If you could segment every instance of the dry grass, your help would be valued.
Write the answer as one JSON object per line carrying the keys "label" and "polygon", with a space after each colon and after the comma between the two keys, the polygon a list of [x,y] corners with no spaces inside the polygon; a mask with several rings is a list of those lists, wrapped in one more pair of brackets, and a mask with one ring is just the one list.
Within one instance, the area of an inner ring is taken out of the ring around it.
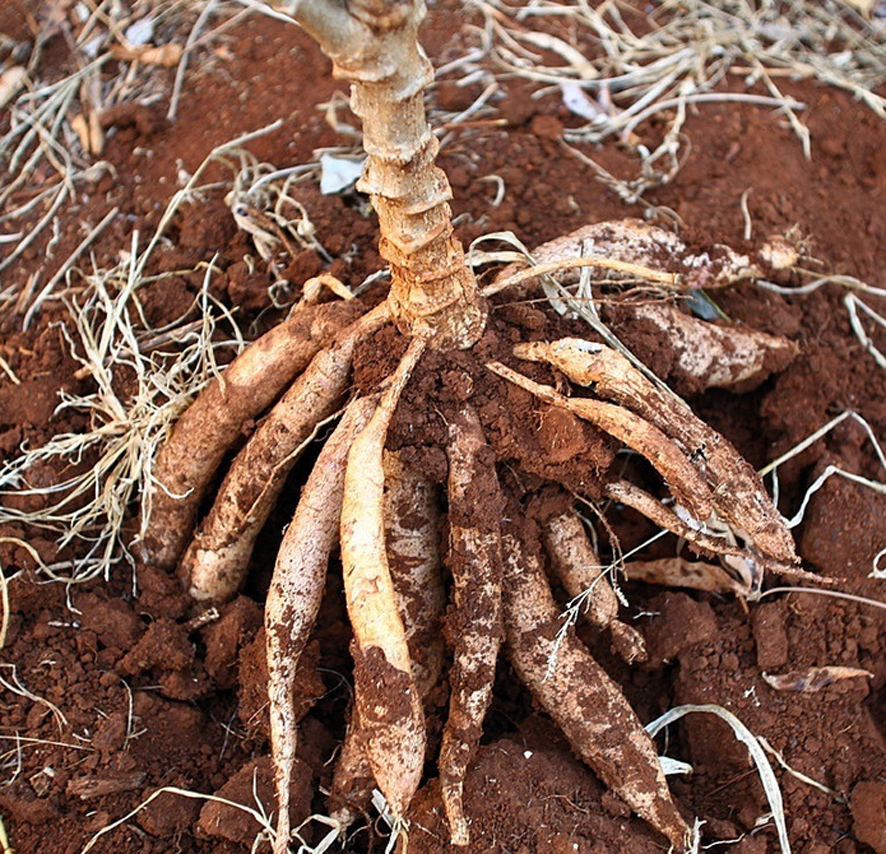
{"label": "dry grass", "polygon": [[806,270],[798,269],[797,274],[813,280],[795,287],[786,287],[763,281],[757,283],[759,287],[782,295],[797,296],[806,295],[826,285],[835,285],[847,291],[843,299],[853,331],[861,344],[881,368],[886,369],[886,357],[874,342],[875,331],[869,331],[869,327],[879,327],[886,330],[886,318],[864,301],[859,294],[886,300],[886,289],[874,287],[852,276],[844,275],[817,276]]}
{"label": "dry grass", "polygon": [[[202,793],[171,786],[160,787],[125,815],[103,827],[90,838],[79,854],[89,854],[104,836],[127,823],[135,816],[159,797],[166,793],[189,799],[218,803],[246,813],[259,824],[260,830],[253,841],[251,851],[256,852],[267,849],[267,843],[273,841],[275,834],[273,825],[263,804],[258,796],[254,780],[253,791],[255,803],[253,807],[215,795]],[[324,854],[336,841],[340,833],[339,823],[324,815],[316,814],[308,817],[292,833],[293,840],[299,844],[295,854]],[[312,822],[330,828],[315,846],[309,845],[301,835],[301,831],[308,827]]]}
{"label": "dry grass", "polygon": [[[844,411],[783,454],[758,471],[761,476],[771,476],[773,500],[777,503],[779,499],[779,491],[778,468],[822,439],[845,421],[850,420],[859,425],[866,435],[882,470],[886,478],[886,453],[870,424],[860,415],[852,411]],[[868,489],[880,495],[886,495],[886,480],[874,480],[829,463],[810,485],[805,492],[796,511],[785,523],[792,529],[801,523],[812,497],[825,483],[831,477],[836,475]],[[871,577],[878,578],[886,578],[886,572],[879,568],[879,563],[886,554],[886,546],[873,559]]]}
{"label": "dry grass", "polygon": [[[87,278],[87,288],[68,302],[71,323],[61,327],[80,366],[80,377],[92,379],[92,391],[78,395],[64,394],[58,409],[82,413],[88,417],[88,428],[84,432],[58,434],[41,448],[27,449],[0,467],[0,494],[43,498],[41,509],[23,511],[13,506],[0,507],[0,522],[24,522],[58,533],[60,548],[78,540],[87,543],[86,554],[66,580],[82,581],[108,572],[111,566],[129,555],[125,531],[135,496],[148,493],[154,452],[163,441],[171,425],[201,387],[217,372],[216,355],[221,348],[239,347],[240,341],[216,341],[216,320],[223,313],[207,293],[212,267],[206,267],[203,290],[189,312],[172,323],[156,329],[145,320],[139,289],[153,279],[138,273],[142,256],[134,239],[130,259],[112,271],[96,271]],[[67,473],[51,486],[30,485],[30,472],[44,465]],[[144,506],[144,519],[151,508]]]}
{"label": "dry grass", "polygon": [[[679,170],[686,150],[684,121],[697,104],[739,102],[768,106],[780,112],[796,133],[807,157],[811,154],[809,132],[800,118],[804,105],[783,93],[781,80],[810,79],[849,91],[881,117],[886,119],[886,99],[878,91],[886,80],[886,29],[878,27],[846,3],[835,0],[790,0],[786,3],[710,2],[703,0],[670,0],[656,5],[648,16],[634,12],[628,5],[611,0],[595,6],[581,0],[543,0],[517,7],[498,0],[472,0],[467,4],[481,12],[484,26],[474,29],[475,48],[442,68],[441,75],[459,73],[463,84],[476,81],[490,60],[495,79],[483,78],[488,87],[517,78],[533,83],[537,96],[554,92],[571,112],[587,123],[563,132],[567,145],[590,146],[613,138],[634,151],[638,161],[637,175],[622,180],[608,173],[581,150],[577,154],[628,203],[638,202],[649,189],[670,182]],[[650,119],[663,120],[664,131],[651,131]]]}
{"label": "dry grass", "polygon": [[[63,394],[58,410],[87,415],[86,431],[55,435],[45,446],[26,450],[0,467],[0,494],[42,498],[40,509],[24,511],[8,506],[0,507],[0,522],[23,522],[58,533],[60,548],[79,541],[86,544],[86,554],[68,574],[59,566],[40,569],[58,580],[81,582],[107,573],[122,560],[133,564],[129,542],[145,530],[150,513],[153,458],[176,419],[205,384],[219,373],[217,358],[223,351],[227,358],[243,346],[243,338],[232,315],[209,295],[213,262],[201,264],[204,285],[188,312],[158,329],[148,324],[142,304],[142,290],[158,278],[149,274],[150,263],[177,211],[210,192],[230,189],[233,207],[245,200],[282,207],[295,201],[286,193],[292,181],[316,172],[318,163],[279,172],[261,163],[243,147],[253,139],[277,129],[279,121],[217,147],[174,194],[146,246],[141,249],[136,232],[129,251],[116,267],[79,274],[86,284],[67,287],[55,295],[45,288],[24,315],[27,321],[48,297],[63,301],[70,319],[60,326],[80,367],[78,378],[91,380],[92,390],[84,395]],[[202,183],[203,175],[213,162],[230,168],[232,183]],[[31,485],[28,474],[46,467],[66,474],[50,486]],[[299,238],[309,241],[313,229],[303,209],[301,218],[289,224],[280,213],[279,220]],[[129,525],[133,503],[142,496],[140,524]],[[221,319],[233,337],[220,340],[216,330]]]}
{"label": "dry grass", "polygon": [[771,819],[775,825],[781,850],[785,854],[790,854],[791,848],[788,837],[782,793],[774,772],[767,758],[760,740],[731,712],[720,706],[712,704],[688,704],[672,708],[646,726],[647,732],[653,737],[666,727],[687,715],[693,713],[712,714],[724,721],[732,730],[736,738],[746,746],[754,763],[771,810]]}
{"label": "dry grass", "polygon": [[[54,237],[49,237],[45,262],[26,282],[15,277],[16,263],[27,249],[59,231],[66,205],[113,167],[101,158],[105,140],[103,116],[108,110],[130,102],[148,105],[169,97],[173,113],[190,55],[207,46],[245,13],[231,2],[172,0],[137,0],[130,4],[100,0],[94,3],[45,4],[36,16],[37,32],[30,41],[19,43],[7,39],[0,43],[0,63],[8,66],[0,82],[0,96],[6,103],[0,145],[0,227],[5,233],[0,239],[6,250],[0,271],[11,271],[0,291],[0,314],[34,312],[38,302],[60,283],[81,254],[114,217],[110,215],[98,224],[81,224],[86,237],[67,260],[54,257]],[[54,58],[60,38],[70,55],[61,72]],[[111,62],[118,64],[114,76],[104,71]]]}

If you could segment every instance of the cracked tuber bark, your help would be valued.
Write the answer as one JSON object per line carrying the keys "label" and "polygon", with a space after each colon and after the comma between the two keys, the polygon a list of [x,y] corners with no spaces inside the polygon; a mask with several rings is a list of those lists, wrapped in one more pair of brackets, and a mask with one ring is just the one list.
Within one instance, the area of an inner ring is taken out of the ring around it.
{"label": "cracked tuber bark", "polygon": [[369,194],[380,221],[379,252],[391,265],[392,283],[388,300],[398,326],[405,332],[422,335],[438,348],[467,348],[474,344],[484,330],[486,313],[461,245],[453,233],[450,208],[451,188],[444,172],[434,164],[439,145],[427,121],[422,92],[433,79],[433,68],[417,41],[417,29],[426,11],[423,1],[384,2],[380,0],[290,0],[287,10],[318,42],[322,50],[334,61],[334,76],[352,81],[351,107],[363,122],[364,144],[368,157],[358,189]]}

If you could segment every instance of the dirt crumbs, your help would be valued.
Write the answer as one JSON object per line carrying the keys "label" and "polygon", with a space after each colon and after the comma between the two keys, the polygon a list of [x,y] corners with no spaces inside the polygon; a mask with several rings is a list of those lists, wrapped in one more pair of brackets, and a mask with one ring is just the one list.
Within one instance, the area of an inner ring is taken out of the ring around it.
{"label": "dirt crumbs", "polygon": [[[470,771],[465,784],[466,802],[472,805],[471,815],[472,851],[534,851],[540,854],[573,854],[577,851],[604,854],[615,851],[631,854],[653,850],[657,843],[652,833],[639,821],[631,818],[629,809],[616,799],[603,795],[601,787],[561,745],[551,742],[551,737],[557,738],[547,722],[529,718],[517,737],[500,739],[482,748]],[[440,801],[439,784],[435,781],[420,792],[413,807],[409,850],[430,854],[455,851],[448,841],[448,830]]]}
{"label": "dirt crumbs", "polygon": [[[79,854],[85,850],[126,854],[227,854],[268,850],[266,827],[274,802],[269,750],[263,605],[276,546],[289,517],[284,507],[261,535],[244,594],[214,612],[194,608],[175,577],[150,566],[80,585],[47,584],[34,557],[67,571],[83,554],[20,522],[0,530],[0,561],[9,583],[8,625],[0,670],[0,819],[16,854]],[[628,666],[613,650],[610,634],[579,626],[578,634],[645,723],[679,704],[722,705],[764,741],[783,795],[788,838],[797,854],[886,853],[886,618],[869,605],[805,592],[781,592],[753,604],[702,592],[623,582],[620,619],[641,635],[649,658]],[[886,478],[872,437],[886,438],[886,374],[852,328],[842,288],[833,283],[801,296],[745,284],[716,296],[717,312],[749,327],[790,338],[799,354],[746,394],[714,389],[691,398],[692,409],[760,468],[847,411],[853,413],[778,469],[779,509],[797,519],[794,534],[805,569],[833,579],[836,590],[883,600],[883,582],[868,576],[886,543],[886,498],[861,482]],[[802,237],[803,263],[816,272],[851,275],[883,289],[886,236],[886,125],[845,92],[779,79],[779,85],[804,104],[812,157],[808,161],[783,117],[749,103],[694,105],[681,132],[693,143],[680,173],[647,195],[651,213],[679,219],[705,239],[741,246],[749,220],[753,240],[794,231]],[[306,36],[252,16],[234,28],[194,84],[184,86],[178,120],[169,124],[153,103],[104,111],[106,172],[79,186],[72,219],[22,254],[11,271],[17,280],[45,282],[84,236],[79,226],[120,211],[90,250],[98,266],[112,266],[135,230],[152,233],[171,194],[213,147],[282,116],[282,126],[250,144],[255,157],[280,167],[309,162],[316,149],[343,144],[333,125],[338,85]],[[447,407],[470,396],[510,489],[528,497],[553,478],[601,507],[596,474],[617,465],[651,478],[643,463],[619,453],[612,440],[565,410],[538,404],[524,391],[489,377],[486,361],[511,358],[514,342],[586,334],[588,328],[529,297],[493,305],[489,333],[472,353],[427,357],[405,391],[388,446],[437,483],[446,481]],[[472,854],[638,854],[660,849],[662,841],[579,762],[505,660],[500,662],[481,747],[464,785]],[[452,178],[459,235],[467,242],[483,233],[511,230],[530,247],[591,222],[640,215],[559,143],[576,118],[557,100],[514,84],[502,88],[498,119],[446,131],[440,162]],[[380,268],[374,220],[357,194],[323,196],[312,183],[292,189],[329,261],[311,247],[281,258],[277,276],[257,260],[254,240],[238,229],[220,190],[179,212],[156,254],[157,270],[171,274],[148,285],[140,308],[156,327],[177,318],[203,293],[204,267],[214,264],[208,293],[255,335],[283,318],[292,295],[283,285],[327,270],[354,287]],[[704,818],[705,843],[736,854],[772,854],[779,850],[769,802],[744,745],[719,718],[692,713],[657,740],[660,751],[693,767],[668,781],[683,818]],[[333,561],[319,620],[297,676],[298,756],[292,795],[292,826],[329,813],[328,793],[351,705],[354,676],[340,570]],[[84,414],[57,408],[60,393],[92,392],[70,350],[61,303],[47,303],[27,330],[7,319],[0,335],[0,460],[88,424]],[[409,852],[451,852],[436,767],[429,761],[409,818]],[[628,508],[614,503],[597,529],[606,561],[645,542],[658,531]],[[395,364],[404,342],[388,328],[360,346],[354,387],[370,390]],[[641,361],[667,374],[676,349],[649,326],[622,327],[617,305],[603,311]],[[437,3],[427,45],[436,60],[446,60],[460,38],[464,10]],[[374,810],[328,850],[383,851],[388,840],[385,821]],[[437,756],[450,685],[441,682],[425,700],[431,756]],[[447,83],[432,94],[434,109],[469,110],[483,87]],[[618,171],[628,160],[618,144],[587,147],[605,168]],[[299,830],[306,853],[326,838],[330,827],[315,818]],[[45,464],[29,473],[33,485],[53,485],[71,473]],[[0,29],[24,40],[28,26],[3,8]],[[676,543],[659,540],[643,547],[643,558],[672,557]],[[886,352],[886,332],[861,314],[869,343]],[[6,504],[26,511],[45,499],[18,495]],[[870,310],[886,315],[886,298],[865,294]],[[64,38],[57,33],[46,48],[60,63]],[[294,507],[300,486],[293,477],[283,502]],[[838,667],[841,679],[800,678]],[[29,204],[34,187],[19,189],[14,204]],[[381,681],[391,676],[370,660],[366,671]],[[297,75],[280,59],[297,57]],[[379,724],[397,710],[378,708]]]}
{"label": "dirt crumbs", "polygon": [[878,854],[886,851],[886,784],[879,782],[860,782],[852,791],[850,803],[854,822],[854,832],[858,841],[868,845]]}

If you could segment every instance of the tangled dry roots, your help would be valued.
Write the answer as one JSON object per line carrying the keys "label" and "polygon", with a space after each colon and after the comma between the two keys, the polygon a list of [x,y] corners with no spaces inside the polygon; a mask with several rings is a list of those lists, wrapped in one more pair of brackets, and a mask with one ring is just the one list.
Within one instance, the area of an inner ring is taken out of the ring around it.
{"label": "tangled dry roots", "polygon": [[[396,450],[385,450],[401,396],[427,354],[426,335],[402,336],[400,364],[381,385],[362,394],[349,393],[356,351],[391,322],[387,300],[374,307],[335,303],[299,307],[287,322],[251,345],[195,403],[177,425],[157,461],[152,523],[141,554],[151,564],[177,568],[195,599],[218,601],[234,596],[243,580],[253,543],[295,462],[321,426],[339,417],[306,483],[279,553],[266,608],[272,746],[279,802],[276,852],[285,852],[289,839],[289,793],[298,722],[293,702],[294,673],[317,616],[329,560],[339,547],[353,639],[355,701],[332,792],[331,809],[344,826],[364,807],[374,785],[381,790],[396,820],[404,819],[427,758],[423,702],[441,680],[448,680],[450,704],[438,765],[453,843],[466,846],[471,836],[462,801],[464,776],[479,743],[502,641],[518,676],[555,720],[578,755],[628,804],[679,849],[686,844],[688,826],[671,798],[652,743],[624,696],[569,627],[565,630],[543,566],[547,565],[571,597],[589,591],[586,615],[628,662],[645,657],[642,635],[618,619],[618,600],[573,506],[577,480],[521,445],[520,425],[554,414],[579,447],[593,446],[578,485],[591,500],[609,496],[685,539],[695,553],[720,561],[718,569],[685,571],[686,583],[754,595],[766,570],[790,573],[797,562],[790,536],[754,471],[724,438],[698,420],[684,402],[606,344],[573,338],[543,340],[548,321],[535,325],[534,341],[504,345],[526,335],[493,314],[485,335],[472,349],[433,353],[433,368],[446,392],[422,402],[424,413],[439,413],[445,465],[420,470],[405,463],[428,454],[427,440],[399,429]],[[716,271],[699,262],[671,235],[633,222],[586,229],[580,237],[541,247],[536,257],[573,260],[596,234],[596,257],[628,255],[680,282],[689,270],[692,285],[752,275],[755,264],[719,246]],[[681,346],[689,366],[703,365],[718,337],[729,352],[735,350],[731,332],[681,315]],[[261,417],[261,423],[231,463],[211,510],[193,533],[197,509],[216,470],[245,425]],[[661,478],[645,489],[614,473],[612,441],[645,457]],[[736,333],[755,361],[790,348],[785,342]],[[509,269],[487,291],[500,291],[516,280]],[[444,675],[444,637],[453,653],[453,667]],[[645,563],[638,576],[656,580],[656,566]],[[444,509],[449,541],[440,546]],[[673,579],[673,561],[659,578]],[[452,589],[448,615],[445,590]]]}

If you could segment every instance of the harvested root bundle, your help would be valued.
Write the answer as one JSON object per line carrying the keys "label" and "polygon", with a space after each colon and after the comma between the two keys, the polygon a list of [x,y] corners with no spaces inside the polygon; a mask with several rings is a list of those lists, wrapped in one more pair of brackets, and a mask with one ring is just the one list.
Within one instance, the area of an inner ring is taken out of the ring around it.
{"label": "harvested root bundle", "polygon": [[499,363],[490,363],[489,369],[552,405],[560,406],[602,427],[644,456],[658,470],[677,503],[674,512],[634,485],[611,482],[606,486],[607,493],[653,519],[660,526],[686,538],[702,554],[721,557],[727,568],[744,582],[746,595],[758,595],[765,568],[791,574],[798,562],[790,535],[754,470],[723,437],[697,419],[686,404],[675,396],[661,391],[623,357],[606,346],[577,339],[563,339],[552,344],[538,343],[517,346],[516,355],[553,365],[573,381],[593,388],[597,394],[617,401],[624,406],[609,406],[588,398],[569,398]]}
{"label": "harvested root bundle", "polygon": [[[145,560],[171,567],[191,539],[179,569],[195,599],[225,599],[241,585],[253,543],[298,454],[347,398],[358,353],[390,319],[407,342],[404,356],[387,380],[357,378],[364,398],[353,400],[318,459],[286,535],[269,597],[267,617],[272,737],[280,810],[276,854],[289,843],[287,784],[295,750],[295,721],[289,695],[298,656],[312,630],[328,558],[340,543],[346,601],[354,636],[355,698],[348,734],[336,773],[333,808],[344,824],[352,819],[373,779],[401,830],[423,771],[427,740],[422,702],[442,677],[441,623],[452,648],[451,705],[438,764],[452,841],[465,846],[470,838],[469,805],[463,804],[463,778],[479,741],[503,634],[518,674],[592,769],[675,847],[683,847],[688,829],[666,786],[654,749],[624,697],[568,628],[564,630],[540,563],[541,534],[517,518],[545,486],[570,487],[552,466],[549,476],[508,454],[496,419],[503,403],[521,395],[532,419],[534,400],[570,413],[571,429],[603,433],[649,460],[677,504],[670,505],[610,470],[611,449],[580,478],[596,498],[611,497],[688,540],[694,550],[722,561],[731,588],[749,595],[760,590],[764,569],[790,570],[797,561],[789,534],[753,470],[724,439],[693,416],[689,408],[603,345],[572,339],[519,345],[514,355],[537,362],[536,374],[555,374],[556,389],[503,364],[501,326],[493,324],[451,225],[448,181],[434,163],[438,145],[425,119],[421,94],[433,72],[415,37],[425,6],[416,0],[394,4],[351,0],[341,3],[292,3],[292,13],[333,59],[336,73],[354,81],[353,108],[363,119],[368,162],[360,187],[371,194],[382,232],[380,252],[391,265],[391,292],[377,308],[353,321],[356,300],[339,307],[300,305],[288,330],[250,346],[186,413],[157,464],[158,492],[145,545]],[[754,258],[717,247],[718,260],[689,250],[674,235],[633,222],[592,226],[536,253],[567,284],[573,257],[594,253],[597,266],[645,277],[650,286],[665,291],[714,286],[792,261],[790,252],[774,243]],[[593,568],[599,563],[577,518],[570,510],[543,521],[548,552],[570,597],[595,586],[591,617],[629,661],[642,656],[642,637],[618,619],[615,592]],[[202,492],[247,421],[258,417],[272,407],[232,464],[211,512],[191,531]],[[421,416],[438,426],[423,433],[396,424],[397,405],[413,374],[423,374],[406,393],[435,395],[421,402]],[[440,555],[433,478],[447,489],[450,533],[447,555]],[[409,473],[392,453],[395,446],[435,461],[427,473]],[[451,572],[454,603],[445,620],[441,563]],[[487,295],[536,274],[521,273],[487,289]],[[748,358],[768,344],[747,335]],[[587,386],[593,396],[575,397],[569,383]],[[705,348],[722,335],[699,336]],[[429,377],[425,365],[432,362],[439,376]]]}

